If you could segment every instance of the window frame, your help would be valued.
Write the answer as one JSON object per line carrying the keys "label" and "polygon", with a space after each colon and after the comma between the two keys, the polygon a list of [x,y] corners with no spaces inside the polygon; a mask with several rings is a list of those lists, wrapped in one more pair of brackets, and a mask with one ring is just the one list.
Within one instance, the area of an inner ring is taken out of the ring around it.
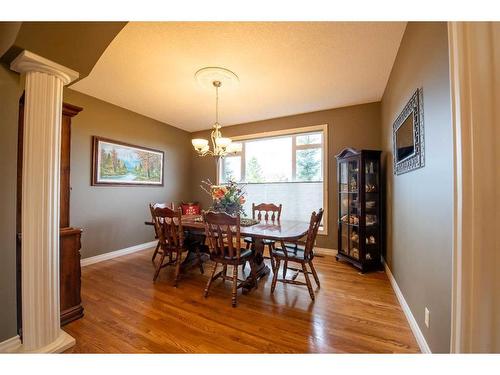
{"label": "window frame", "polygon": [[[292,136],[292,182],[301,182],[299,183],[308,182],[324,182],[325,178],[324,174],[325,170],[323,169],[321,174],[322,180],[304,181],[296,181],[297,165],[297,151],[301,150],[316,149],[324,149],[325,145],[324,134],[322,131],[318,131],[313,131],[309,132],[294,134]],[[321,132],[322,134],[322,139],[321,143],[297,145],[297,137],[300,136],[310,134],[317,134]],[[321,162],[323,167],[325,160],[325,156],[323,153]]]}
{"label": "window frame", "polygon": [[[292,181],[286,182],[275,182],[278,183],[294,183],[323,182],[323,207],[324,213],[323,228],[318,231],[318,235],[328,235],[328,124],[317,125],[274,131],[250,134],[232,137],[233,142],[242,142],[242,148],[241,152],[235,153],[229,156],[240,156],[241,179],[244,180],[246,176],[245,146],[246,141],[292,136]],[[296,177],[296,154],[298,150],[313,149],[316,148],[322,148],[323,152],[322,157],[322,181],[295,181]],[[313,144],[297,145],[296,140],[297,136],[304,135],[310,133],[318,133],[322,131],[322,142],[318,144]],[[217,165],[217,184],[221,184],[221,177],[224,172],[224,165],[222,157]],[[274,182],[267,182],[264,184],[269,184]],[[255,185],[260,183],[251,183]]]}

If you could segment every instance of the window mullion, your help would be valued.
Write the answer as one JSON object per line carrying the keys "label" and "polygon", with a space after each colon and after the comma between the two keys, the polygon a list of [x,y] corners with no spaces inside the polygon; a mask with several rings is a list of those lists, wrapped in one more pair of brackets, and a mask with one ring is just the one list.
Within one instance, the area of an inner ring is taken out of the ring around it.
{"label": "window mullion", "polygon": [[241,159],[240,157],[241,162],[240,166],[241,172],[241,182],[247,181],[246,180],[246,156],[245,158],[246,152],[246,142],[242,142],[242,144]]}
{"label": "window mullion", "polygon": [[292,138],[292,181],[295,182],[296,180],[296,153],[297,149],[296,142],[296,135],[293,135]]}
{"label": "window mullion", "polygon": [[218,160],[216,171],[216,179],[215,184],[218,185],[222,183],[223,181],[224,169],[224,163],[222,158]]}

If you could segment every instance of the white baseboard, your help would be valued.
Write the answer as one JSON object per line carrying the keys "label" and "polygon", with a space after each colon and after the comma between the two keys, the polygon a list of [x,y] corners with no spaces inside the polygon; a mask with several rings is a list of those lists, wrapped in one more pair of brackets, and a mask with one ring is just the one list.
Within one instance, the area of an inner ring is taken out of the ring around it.
{"label": "white baseboard", "polygon": [[141,244],[118,250],[103,254],[87,258],[81,260],[81,267],[96,263],[111,259],[129,254],[156,246],[157,241],[152,241],[145,243]]}
{"label": "white baseboard", "polygon": [[14,353],[18,352],[22,344],[19,335],[17,335],[13,337],[2,342],[0,342],[0,353]]}
{"label": "white baseboard", "polygon": [[41,348],[34,350],[28,350],[23,346],[21,341],[18,335],[0,343],[0,353],[11,353],[38,354],[61,353],[75,345],[76,342],[74,338],[61,329],[59,335],[56,340],[45,346]]}
{"label": "white baseboard", "polygon": [[385,269],[387,275],[398,300],[417,342],[422,353],[428,354],[432,353],[419,326],[414,317],[399,287],[392,273],[384,259],[382,259]]}

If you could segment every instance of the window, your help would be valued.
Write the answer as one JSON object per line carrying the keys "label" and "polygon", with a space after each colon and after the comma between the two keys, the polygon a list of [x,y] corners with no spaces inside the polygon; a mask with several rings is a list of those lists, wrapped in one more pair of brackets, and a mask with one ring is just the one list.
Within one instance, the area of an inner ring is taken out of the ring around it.
{"label": "window", "polygon": [[[320,208],[326,208],[326,148],[325,144],[326,132],[326,125],[306,128],[302,128],[296,132],[281,132],[269,133],[262,136],[258,135],[233,140],[242,143],[242,152],[229,156],[221,160],[219,171],[219,181],[224,184],[230,180],[242,183],[247,194],[247,201],[244,208],[247,216],[251,216],[251,209],[252,203],[283,203],[283,217],[289,220],[308,220],[312,211],[316,211]],[[322,228],[322,234],[326,234],[326,228]]]}

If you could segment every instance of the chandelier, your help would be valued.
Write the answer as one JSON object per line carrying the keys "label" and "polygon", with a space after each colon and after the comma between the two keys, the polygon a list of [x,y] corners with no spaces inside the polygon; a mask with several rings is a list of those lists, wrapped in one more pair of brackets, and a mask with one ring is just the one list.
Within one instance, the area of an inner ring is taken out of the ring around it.
{"label": "chandelier", "polygon": [[219,122],[219,89],[224,81],[230,84],[236,83],[238,79],[234,73],[224,68],[212,67],[200,69],[195,75],[196,78],[200,84],[206,87],[210,83],[215,89],[215,97],[216,101],[215,106],[215,119],[210,136],[211,148],[209,144],[209,140],[200,138],[192,139],[192,145],[199,156],[214,156],[217,160],[233,153],[241,152],[242,148],[242,143],[233,143],[231,139],[226,137],[223,137],[221,131],[221,126]]}

